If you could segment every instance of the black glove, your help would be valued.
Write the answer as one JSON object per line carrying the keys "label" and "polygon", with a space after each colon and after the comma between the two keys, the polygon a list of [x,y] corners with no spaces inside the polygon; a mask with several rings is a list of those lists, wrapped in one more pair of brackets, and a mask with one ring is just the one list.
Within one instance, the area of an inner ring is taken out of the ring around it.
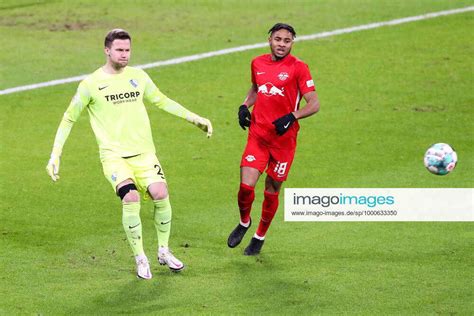
{"label": "black glove", "polygon": [[290,112],[289,114],[283,116],[276,120],[271,123],[275,125],[276,133],[281,136],[282,135],[287,132],[290,127],[296,120],[295,116]]}
{"label": "black glove", "polygon": [[245,127],[249,127],[250,126],[251,114],[246,105],[241,105],[239,108],[238,113],[239,125],[243,128],[241,129],[245,130]]}

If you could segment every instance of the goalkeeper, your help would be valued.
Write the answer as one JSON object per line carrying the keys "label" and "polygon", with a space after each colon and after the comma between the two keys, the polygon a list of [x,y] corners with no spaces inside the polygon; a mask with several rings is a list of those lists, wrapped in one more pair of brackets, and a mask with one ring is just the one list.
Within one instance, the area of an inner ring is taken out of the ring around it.
{"label": "goalkeeper", "polygon": [[171,114],[185,119],[207,133],[207,137],[212,136],[212,126],[210,121],[191,112],[162,93],[143,70],[127,66],[131,52],[131,37],[125,30],[115,29],[106,34],[104,50],[107,62],[79,84],[77,91],[64,115],[57,131],[50,159],[45,169],[54,182],[59,179],[60,159],[63,147],[74,124],[86,107],[89,114],[90,122],[98,144],[104,174],[116,194],[122,200],[122,223],[135,258],[138,278],[150,279],[152,275],[148,259],[143,249],[142,226],[140,216],[140,192],[151,196],[154,206],[154,221],[158,237],[157,258],[160,264],[167,265],[172,271],[181,271],[184,267],[183,263],[174,256],[168,247],[172,213],[165,176],[161,165],[156,156],[148,115],[144,104],[144,100]]}

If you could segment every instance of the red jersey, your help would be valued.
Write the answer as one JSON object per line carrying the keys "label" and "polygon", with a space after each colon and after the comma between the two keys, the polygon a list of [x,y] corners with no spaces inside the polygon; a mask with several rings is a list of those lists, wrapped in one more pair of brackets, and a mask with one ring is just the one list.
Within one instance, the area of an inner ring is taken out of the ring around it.
{"label": "red jersey", "polygon": [[315,91],[314,83],[311,76],[308,66],[302,61],[290,54],[278,61],[272,61],[272,54],[264,54],[253,59],[251,65],[252,81],[257,87],[257,98],[253,108],[251,119],[250,133],[257,136],[270,144],[275,146],[275,142],[284,144],[288,140],[296,141],[296,136],[299,129],[299,125],[297,120],[284,135],[280,136],[276,135],[275,126],[271,123],[281,117],[291,112],[298,110],[301,97],[308,92]]}

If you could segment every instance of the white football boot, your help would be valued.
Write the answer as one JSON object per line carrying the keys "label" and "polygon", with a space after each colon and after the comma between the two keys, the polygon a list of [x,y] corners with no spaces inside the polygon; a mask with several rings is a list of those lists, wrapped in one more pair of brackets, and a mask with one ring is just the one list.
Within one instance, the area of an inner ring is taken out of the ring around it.
{"label": "white football boot", "polygon": [[179,272],[184,269],[184,264],[174,256],[168,247],[160,247],[158,251],[158,260],[161,266],[162,265],[166,265],[174,272]]}
{"label": "white football boot", "polygon": [[150,279],[153,277],[152,276],[149,264],[147,257],[143,254],[144,255],[139,255],[135,257],[137,268],[137,277],[143,279]]}

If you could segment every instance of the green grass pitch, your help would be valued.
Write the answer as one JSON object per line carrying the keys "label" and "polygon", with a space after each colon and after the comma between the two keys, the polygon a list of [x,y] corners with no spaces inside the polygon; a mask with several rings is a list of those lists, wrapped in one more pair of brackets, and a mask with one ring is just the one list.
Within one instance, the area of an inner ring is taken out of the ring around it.
{"label": "green grass pitch", "polygon": [[[159,266],[154,256],[156,238],[151,216],[151,201],[142,202],[145,248],[152,262],[153,280],[141,282],[135,278],[133,258],[121,226],[121,206],[102,173],[97,146],[85,112],[76,124],[63,151],[60,182],[52,183],[45,170],[55,132],[62,115],[76,89],[77,83],[0,96],[1,195],[0,200],[0,315],[227,314],[409,314],[473,315],[473,222],[381,223],[293,223],[283,222],[283,201],[270,229],[263,252],[258,258],[242,256],[243,248],[227,249],[226,238],[238,220],[236,201],[239,177],[239,160],[247,136],[237,124],[236,111],[250,85],[250,59],[269,50],[264,48],[172,66],[151,69],[147,71],[165,94],[212,121],[216,132],[209,141],[199,129],[156,109],[148,110],[159,157],[167,175],[174,215],[170,247],[188,266],[180,275]],[[473,187],[474,177],[474,44],[473,40],[474,16],[471,12],[309,41],[296,43],[292,52],[310,65],[321,102],[321,111],[316,116],[303,120],[295,162],[285,187],[345,188],[410,187]],[[0,89],[89,73],[104,63],[102,48],[104,35],[110,28],[121,27],[130,31],[133,38],[132,65],[266,41],[266,31],[279,20],[292,24],[301,35],[473,5],[474,1],[427,0],[281,1],[61,1],[5,0],[0,3],[0,33],[3,39],[0,54]],[[444,177],[433,176],[424,169],[421,156],[433,142],[450,142],[458,152],[459,162],[453,173]],[[260,182],[252,215],[259,219],[263,194]],[[242,243],[246,246],[254,227]]]}

